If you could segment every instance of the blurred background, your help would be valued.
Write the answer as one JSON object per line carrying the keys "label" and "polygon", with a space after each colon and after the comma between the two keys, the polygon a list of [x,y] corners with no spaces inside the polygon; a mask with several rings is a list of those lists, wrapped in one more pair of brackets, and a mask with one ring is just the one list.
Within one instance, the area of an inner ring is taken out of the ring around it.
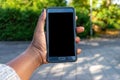
{"label": "blurred background", "polygon": [[79,43],[78,43],[77,47],[82,49],[82,54],[78,55],[78,59],[76,62],[72,63],[61,63],[57,64],[55,63],[51,63],[44,65],[37,69],[33,75],[32,75],[30,80],[120,80],[120,0],[0,0],[0,63],[5,63],[9,61],[17,56],[23,52],[27,47],[29,45],[33,35],[34,29],[36,27],[37,21],[43,9],[48,7],[69,6],[74,7],[76,10],[76,15],[78,16],[77,25],[78,26],[84,26],[86,30],[82,33],[78,34],[78,36],[82,38],[81,42]]}
{"label": "blurred background", "polygon": [[81,34],[77,34],[82,38],[91,38],[89,37],[97,38],[95,37],[119,38],[120,36],[120,0],[0,0],[0,40],[3,41],[28,41],[32,39],[33,32],[37,22],[37,20],[43,9],[49,7],[67,6],[71,6],[75,8],[76,10],[76,15],[78,16],[77,25],[78,26],[84,26],[85,28],[85,32]]}

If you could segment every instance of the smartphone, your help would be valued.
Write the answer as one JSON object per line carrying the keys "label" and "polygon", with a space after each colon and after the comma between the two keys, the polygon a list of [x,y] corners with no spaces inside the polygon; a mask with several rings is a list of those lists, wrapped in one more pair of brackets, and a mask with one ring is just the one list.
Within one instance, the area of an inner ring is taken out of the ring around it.
{"label": "smartphone", "polygon": [[77,60],[76,51],[76,45],[75,41],[76,33],[75,26],[76,28],[75,12],[74,8],[70,7],[57,7],[55,8],[47,8],[46,13],[47,13],[46,16],[47,16],[46,20],[46,24],[47,46],[47,61],[51,63],[54,62],[52,63],[57,62],[55,63],[64,62],[72,62]]}

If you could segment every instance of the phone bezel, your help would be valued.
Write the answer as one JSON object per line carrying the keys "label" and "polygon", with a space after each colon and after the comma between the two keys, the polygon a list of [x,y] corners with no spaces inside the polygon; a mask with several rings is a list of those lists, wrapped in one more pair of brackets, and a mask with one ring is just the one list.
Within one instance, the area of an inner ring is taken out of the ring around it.
{"label": "phone bezel", "polygon": [[[75,31],[76,26],[76,22],[75,18],[76,14],[74,8],[72,7],[53,7],[51,8],[47,8],[46,11],[46,17],[47,15],[46,20],[46,33],[47,31],[46,36],[47,40],[46,38],[47,42],[47,45],[46,43],[47,47],[47,61],[51,63],[55,63],[64,62],[73,62],[77,60],[76,47],[75,39],[76,35],[76,29]],[[49,19],[48,14],[51,13],[66,13],[69,12],[67,13],[72,12],[73,14],[73,21],[74,31],[73,29],[74,33],[74,46],[75,50],[74,48],[75,52],[74,50],[75,56],[69,56],[57,57],[53,57],[49,56],[49,46],[48,48],[49,44],[49,21],[48,17]]]}

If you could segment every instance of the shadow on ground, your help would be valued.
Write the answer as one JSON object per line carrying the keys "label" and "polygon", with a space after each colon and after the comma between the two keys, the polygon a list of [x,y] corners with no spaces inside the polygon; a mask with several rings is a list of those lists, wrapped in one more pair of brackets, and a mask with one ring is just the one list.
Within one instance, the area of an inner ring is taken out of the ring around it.
{"label": "shadow on ground", "polygon": [[[96,40],[85,40],[81,41],[81,42],[77,47],[82,49],[83,50],[81,55],[78,55],[78,59],[76,62],[68,63],[51,63],[43,65],[36,70],[32,76],[30,80],[120,80],[120,40],[118,39],[100,39]],[[0,42],[0,63],[5,63],[18,55],[25,50],[28,45],[31,42]]]}

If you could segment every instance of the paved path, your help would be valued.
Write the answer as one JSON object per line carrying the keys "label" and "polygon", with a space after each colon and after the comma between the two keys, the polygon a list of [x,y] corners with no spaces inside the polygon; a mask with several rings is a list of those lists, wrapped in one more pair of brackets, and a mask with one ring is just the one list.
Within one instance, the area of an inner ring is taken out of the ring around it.
{"label": "paved path", "polygon": [[[67,63],[58,63],[60,64],[54,63],[43,65],[35,71],[30,80],[120,80],[120,39],[111,40],[107,39],[99,39],[97,40],[85,40],[78,44],[78,47],[82,48],[83,51],[81,55],[78,56],[78,58],[77,62]],[[0,42],[0,63],[4,63],[8,61],[19,54],[20,53],[25,50],[26,47],[28,46],[29,42]]]}

